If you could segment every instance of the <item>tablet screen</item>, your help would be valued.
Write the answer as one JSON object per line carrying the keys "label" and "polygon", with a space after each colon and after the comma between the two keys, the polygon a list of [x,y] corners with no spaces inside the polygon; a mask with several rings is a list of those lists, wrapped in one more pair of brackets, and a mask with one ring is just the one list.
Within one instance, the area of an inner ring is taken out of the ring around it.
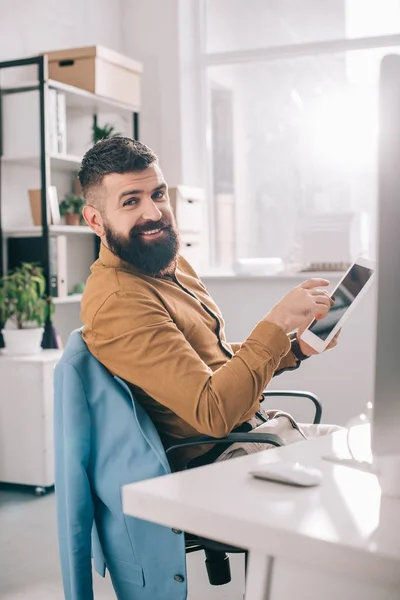
{"label": "tablet screen", "polygon": [[366,284],[373,274],[373,270],[357,264],[354,264],[333,294],[335,299],[335,303],[330,310],[325,318],[319,321],[314,320],[309,329],[313,334],[324,340],[328,337],[341,318]]}

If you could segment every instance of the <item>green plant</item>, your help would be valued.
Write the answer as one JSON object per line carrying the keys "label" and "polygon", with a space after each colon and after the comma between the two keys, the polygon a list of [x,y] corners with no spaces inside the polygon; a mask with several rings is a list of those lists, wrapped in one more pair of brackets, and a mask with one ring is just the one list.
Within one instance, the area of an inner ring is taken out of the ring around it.
{"label": "green plant", "polygon": [[43,327],[47,318],[52,316],[54,309],[52,299],[45,296],[46,281],[41,267],[30,263],[22,263],[22,265],[0,279],[0,322],[4,325],[9,318],[14,323],[18,329],[22,329],[32,327],[33,322],[39,327]]}
{"label": "green plant", "polygon": [[73,214],[81,214],[82,209],[85,203],[82,197],[72,193],[66,195],[63,199],[60,204],[60,215]]}
{"label": "green plant", "polygon": [[106,123],[103,128],[97,125],[97,119],[94,118],[92,128],[92,143],[95,144],[99,141],[104,139],[108,139],[112,137],[122,135],[116,131],[114,126],[110,124]]}

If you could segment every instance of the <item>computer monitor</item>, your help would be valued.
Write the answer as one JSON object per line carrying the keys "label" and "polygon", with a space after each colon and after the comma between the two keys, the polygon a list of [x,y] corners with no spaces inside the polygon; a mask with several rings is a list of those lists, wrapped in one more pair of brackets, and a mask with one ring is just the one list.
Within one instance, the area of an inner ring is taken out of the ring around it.
{"label": "computer monitor", "polygon": [[383,456],[398,458],[399,486],[400,484],[400,55],[388,55],[382,60],[380,78],[380,96],[379,185],[378,220],[378,288],[375,387],[372,429],[372,447],[374,459]]}

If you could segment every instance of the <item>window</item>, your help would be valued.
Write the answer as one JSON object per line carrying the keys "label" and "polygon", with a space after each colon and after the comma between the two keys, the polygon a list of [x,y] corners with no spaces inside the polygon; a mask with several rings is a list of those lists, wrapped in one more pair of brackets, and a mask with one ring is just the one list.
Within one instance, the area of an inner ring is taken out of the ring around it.
{"label": "window", "polygon": [[[205,54],[209,117],[209,164],[214,266],[230,267],[236,258],[279,257],[288,262],[303,262],[305,232],[312,219],[329,220],[330,224],[354,220],[361,236],[360,247],[374,254],[375,214],[377,192],[378,91],[380,59],[388,53],[400,53],[400,35],[395,48],[386,46],[393,38],[365,42],[365,48],[353,50],[348,36],[391,34],[400,30],[400,2],[396,0],[328,1],[321,3],[309,0],[249,1],[245,3],[228,0],[206,0],[206,47],[209,52],[223,52],[216,58],[211,54]],[[266,38],[277,46],[297,42],[295,52],[280,52],[278,47],[255,58],[247,54],[251,43],[259,46]],[[327,39],[342,38],[341,51],[323,41],[322,36]],[[314,46],[299,43],[319,40]]]}
{"label": "window", "polygon": [[400,0],[205,0],[206,18],[206,52],[211,53],[246,50],[306,43],[357,38],[369,36],[379,36],[400,33]]}

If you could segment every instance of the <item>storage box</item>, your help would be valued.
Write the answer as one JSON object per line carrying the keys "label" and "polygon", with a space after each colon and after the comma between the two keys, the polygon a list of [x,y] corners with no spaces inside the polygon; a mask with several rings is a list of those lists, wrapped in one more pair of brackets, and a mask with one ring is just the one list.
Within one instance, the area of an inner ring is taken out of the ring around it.
{"label": "storage box", "polygon": [[364,216],[349,212],[343,213],[309,214],[304,216],[302,231],[302,261],[305,266],[317,263],[350,265],[356,257],[368,250],[368,242],[366,237]]}
{"label": "storage box", "polygon": [[[48,205],[47,216],[48,224],[60,224],[60,214],[58,201],[57,188],[54,186],[49,186],[47,196]],[[42,226],[41,199],[41,189],[36,189],[34,190],[28,190],[30,204],[33,222],[34,226]]]}
{"label": "storage box", "polygon": [[202,189],[180,185],[174,188],[169,188],[169,194],[172,210],[176,218],[178,228],[180,232],[197,233],[201,233],[203,230],[204,193]]}
{"label": "storage box", "polygon": [[47,53],[49,64],[49,78],[53,79],[126,104],[130,105],[133,109],[138,110],[140,106],[141,92],[141,74],[143,69],[141,63],[101,46],[91,46],[57,51]]}
{"label": "storage box", "polygon": [[180,237],[181,242],[180,253],[190,264],[195,271],[199,273],[202,263],[202,254],[201,242],[199,234],[182,234]]}

